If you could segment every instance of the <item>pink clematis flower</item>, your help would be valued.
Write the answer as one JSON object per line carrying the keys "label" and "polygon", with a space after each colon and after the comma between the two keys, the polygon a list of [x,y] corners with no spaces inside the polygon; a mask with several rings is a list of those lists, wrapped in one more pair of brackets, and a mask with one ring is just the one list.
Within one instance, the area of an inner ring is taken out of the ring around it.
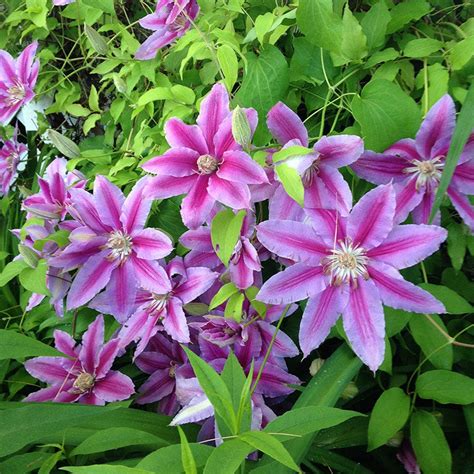
{"label": "pink clematis flower", "polygon": [[70,4],[75,2],[75,0],[53,0],[53,5],[56,6],[62,6]]}
{"label": "pink clematis flower", "polygon": [[398,270],[414,265],[435,252],[446,238],[447,232],[440,227],[424,225],[394,225],[396,195],[391,184],[378,187],[366,194],[354,207],[348,217],[343,217],[333,210],[313,209],[307,210],[312,227],[303,223],[280,220],[267,221],[257,226],[259,240],[270,250],[280,256],[298,262],[269,279],[263,286],[256,299],[273,304],[291,303],[309,298],[302,319],[299,336],[300,346],[305,356],[322,343],[341,313],[345,330],[355,352],[374,372],[383,361],[385,346],[384,341],[385,327],[382,303],[391,307],[421,313],[431,312],[440,313],[445,312],[444,306],[430,294],[404,279]]}
{"label": "pink clematis flower", "polygon": [[40,188],[39,192],[28,197],[23,201],[23,207],[28,213],[28,218],[35,216],[46,219],[57,220],[63,220],[67,212],[67,208],[70,203],[70,189],[74,188],[83,189],[86,184],[86,179],[79,171],[75,171],[68,172],[66,167],[67,161],[63,158],[56,158],[46,169],[43,178],[39,177],[38,182]]}
{"label": "pink clematis flower", "polygon": [[[363,142],[360,137],[348,135],[337,135],[339,136],[323,137],[313,146],[314,153],[302,156],[292,157],[285,161],[285,164],[294,167],[302,177],[305,190],[304,197],[305,207],[314,208],[336,209],[343,215],[347,215],[352,206],[352,195],[348,185],[337,168],[349,165],[358,159],[363,151]],[[298,115],[280,101],[269,112],[267,118],[267,125],[272,134],[284,148],[297,145],[307,147],[309,146],[308,132]],[[304,210],[286,192],[281,184],[276,189],[269,203],[270,219],[304,220]]]}
{"label": "pink clematis flower", "polygon": [[410,442],[406,440],[404,440],[400,449],[396,456],[399,461],[404,465],[405,471],[409,474],[421,474],[420,466],[419,468],[416,457]]}
{"label": "pink clematis flower", "polygon": [[[374,184],[385,184],[393,180],[397,196],[396,221],[403,222],[411,211],[414,222],[418,224],[428,223],[438,185],[442,174],[455,125],[455,105],[450,95],[445,95],[436,102],[426,116],[417,134],[415,139],[402,139],[380,154],[368,150],[352,167],[359,176]],[[474,231],[474,209],[467,196],[474,194],[474,135],[471,136],[461,155],[447,193],[453,205],[466,224]]]}
{"label": "pink clematis flower", "polygon": [[31,101],[35,95],[33,89],[37,80],[39,69],[39,61],[34,59],[38,44],[35,42],[27,46],[16,60],[6,51],[0,49],[0,124],[6,125],[11,119],[20,109],[24,105]]}
{"label": "pink clematis flower", "polygon": [[13,138],[4,142],[0,151],[0,196],[8,194],[9,191],[17,176],[17,169],[21,159],[27,155],[27,147],[17,141],[16,132]]}
{"label": "pink clematis flower", "polygon": [[[187,194],[182,203],[181,214],[186,227],[195,229],[206,221],[217,201],[233,209],[247,209],[251,206],[249,185],[267,183],[268,179],[264,171],[235,141],[232,135],[232,114],[229,108],[229,97],[224,85],[216,84],[202,102],[196,125],[188,125],[176,118],[169,119],[165,126],[166,139],[172,148],[163,155],[153,158],[142,166],[145,170],[158,175],[151,180],[147,191],[154,197],[160,199],[183,194]],[[245,110],[253,131],[256,126],[258,113],[253,109]]]}
{"label": "pink clematis flower", "polygon": [[158,50],[171,43],[176,39],[184,35],[189,28],[199,12],[199,7],[196,0],[158,0],[156,7],[155,12],[144,17],[139,22],[141,26],[154,32],[140,47],[136,53],[135,57],[140,60],[144,60],[153,59],[156,55]]}
{"label": "pink clematis flower", "polygon": [[183,309],[184,305],[196,299],[211,287],[218,274],[204,267],[190,267],[186,268],[181,258],[175,257],[166,267],[167,280],[158,282],[156,286],[151,285],[147,291],[138,291],[137,301],[140,305],[123,327],[118,336],[121,340],[122,347],[126,347],[131,341],[140,341],[135,352],[135,357],[139,355],[146,347],[149,341],[161,327],[157,323],[161,323],[163,328],[172,339],[181,343],[190,343],[190,337],[187,319]]}
{"label": "pink clematis flower", "polygon": [[110,300],[111,313],[119,319],[128,317],[133,309],[138,286],[152,289],[162,294],[168,292],[169,280],[164,269],[155,261],[168,255],[173,248],[170,238],[160,231],[151,228],[143,229],[151,207],[151,200],[145,197],[143,191],[148,178],[141,179],[134,187],[126,199],[120,189],[101,176],[96,176],[93,197],[83,189],[70,189],[71,201],[69,212],[81,225],[73,230],[69,237],[71,242],[59,256],[50,259],[50,265],[66,271],[79,268],[73,280],[67,299],[67,308],[71,310],[87,303],[106,286],[106,297]]}
{"label": "pink clematis flower", "polygon": [[132,380],[127,376],[117,371],[110,370],[120,348],[118,339],[113,339],[104,344],[104,318],[100,314],[83,335],[82,344],[77,346],[70,335],[62,331],[56,330],[54,336],[56,348],[69,357],[39,357],[31,359],[25,362],[25,368],[34,377],[52,386],[47,387],[29,395],[24,401],[31,402],[39,402],[50,401],[71,403],[76,402],[95,405],[103,405],[107,402],[112,402],[128,399],[134,392],[134,386]]}

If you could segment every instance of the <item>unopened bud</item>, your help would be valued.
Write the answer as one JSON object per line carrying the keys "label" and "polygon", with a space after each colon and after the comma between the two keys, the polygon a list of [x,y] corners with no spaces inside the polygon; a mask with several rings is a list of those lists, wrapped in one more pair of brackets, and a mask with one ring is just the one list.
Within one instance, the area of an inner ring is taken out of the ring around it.
{"label": "unopened bud", "polygon": [[238,106],[234,110],[232,116],[232,132],[234,140],[239,144],[245,149],[249,148],[251,140],[251,130],[247,115],[243,109]]}
{"label": "unopened bud", "polygon": [[354,398],[359,392],[359,390],[357,386],[354,382],[351,381],[346,387],[343,392],[341,396],[343,400],[350,400]]}
{"label": "unopened bud", "polygon": [[404,434],[403,431],[398,431],[394,436],[387,441],[386,445],[392,447],[396,447],[396,448],[400,447],[404,438]]}
{"label": "unopened bud", "polygon": [[38,264],[39,258],[38,254],[32,249],[29,247],[22,244],[18,245],[19,252],[23,259],[30,267],[35,268],[36,268]]}
{"label": "unopened bud", "polygon": [[312,376],[313,376],[317,373],[318,373],[324,363],[324,359],[318,358],[313,360],[310,366],[309,371],[311,375]]}

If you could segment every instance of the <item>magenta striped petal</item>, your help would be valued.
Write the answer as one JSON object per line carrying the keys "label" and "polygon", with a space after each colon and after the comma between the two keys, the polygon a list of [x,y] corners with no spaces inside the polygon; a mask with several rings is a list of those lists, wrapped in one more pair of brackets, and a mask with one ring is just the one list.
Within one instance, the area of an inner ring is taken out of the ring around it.
{"label": "magenta striped petal", "polygon": [[142,287],[157,294],[165,294],[172,290],[171,284],[168,276],[165,271],[157,262],[138,258],[132,255],[132,260],[137,278]]}
{"label": "magenta striped petal", "polygon": [[337,136],[323,137],[314,145],[314,150],[320,154],[320,159],[322,164],[338,168],[349,165],[354,162],[360,157],[364,150],[364,145],[363,140],[359,137],[351,135],[335,135]]}
{"label": "magenta striped petal", "polygon": [[263,285],[257,296],[258,300],[271,304],[287,304],[303,300],[309,297],[313,297],[324,290],[328,283],[328,279],[324,272],[322,267],[311,267],[302,263],[298,263],[273,276]]}
{"label": "magenta striped petal", "polygon": [[157,229],[147,228],[134,233],[133,238],[133,249],[139,258],[150,260],[165,258],[173,249],[173,245],[171,239],[165,234]]}
{"label": "magenta striped petal", "polygon": [[120,322],[125,321],[130,315],[134,309],[137,290],[137,285],[135,269],[133,264],[129,259],[122,264],[119,264],[112,274],[105,292],[105,300],[109,302],[109,314],[112,314]]}
{"label": "magenta striped petal", "polygon": [[165,135],[167,140],[171,147],[189,148],[196,151],[200,155],[205,155],[209,153],[208,147],[202,132],[198,125],[188,125],[177,118],[172,118],[165,123]]}
{"label": "magenta striped petal", "polygon": [[106,233],[112,231],[111,227],[106,225],[102,220],[97,211],[93,197],[86,191],[82,189],[74,188],[69,190],[71,197],[71,204],[68,209],[68,210],[74,219],[78,220],[98,233]]}
{"label": "magenta striped petal", "polygon": [[151,179],[145,189],[145,195],[149,196],[155,199],[163,199],[188,193],[195,183],[198,178],[197,174],[192,176],[178,178],[169,176],[156,176]]}
{"label": "magenta striped petal", "polygon": [[81,361],[83,369],[90,374],[94,374],[99,361],[99,349],[102,345],[104,340],[104,320],[102,315],[99,315],[89,326],[82,338],[82,345],[79,356],[79,360]]}
{"label": "magenta striped petal", "polygon": [[377,288],[384,305],[394,308],[419,313],[445,313],[446,311],[443,305],[428,292],[405,280],[399,272],[392,267],[381,262],[372,261],[368,269],[370,277],[372,278]]}
{"label": "magenta striped petal", "polygon": [[325,187],[328,192],[326,196],[324,208],[332,208],[336,209],[344,216],[348,215],[352,207],[352,193],[347,183],[340,172],[336,169],[327,166],[321,165],[319,169],[319,179],[324,183]]}
{"label": "magenta striped petal", "polygon": [[186,317],[183,310],[182,305],[183,304],[178,298],[172,297],[169,301],[167,307],[167,313],[163,319],[162,323],[166,331],[170,336],[174,340],[181,343],[189,343],[190,339],[189,330]]}
{"label": "magenta striped petal", "polygon": [[382,363],[384,358],[385,348],[385,325],[383,309],[379,294],[374,282],[358,277],[358,287],[351,288],[350,292],[349,301],[343,313],[343,326],[354,351],[361,360],[374,372],[375,372]]}
{"label": "magenta striped petal", "polygon": [[162,155],[153,158],[141,166],[145,171],[159,175],[179,177],[189,176],[197,172],[197,161],[199,157],[199,153],[192,149],[179,147],[175,147],[170,149]]}
{"label": "magenta striped petal", "polygon": [[101,406],[105,405],[105,401],[101,399],[93,392],[89,392],[79,397],[77,401],[81,404],[92,405],[97,406]]}
{"label": "magenta striped petal", "polygon": [[66,369],[62,365],[63,358],[59,357],[37,357],[26,361],[24,365],[27,372],[35,378],[50,384],[61,384],[65,382],[70,375]]}
{"label": "magenta striped petal", "polygon": [[327,246],[321,240],[311,227],[302,223],[283,220],[273,220],[263,222],[257,226],[257,237],[262,244],[272,252],[282,257],[296,261],[314,265],[318,265],[322,259],[327,255]]}
{"label": "magenta striped petal", "polygon": [[304,212],[301,206],[288,195],[281,184],[279,184],[273,195],[269,200],[269,217],[271,220],[278,219],[294,221],[303,221],[304,217]]}
{"label": "magenta striped petal", "polygon": [[291,140],[298,139],[303,146],[308,146],[308,133],[302,121],[297,114],[282,102],[278,102],[268,113],[267,118],[267,125],[270,132],[278,141],[282,146]]}
{"label": "magenta striped petal", "polygon": [[308,222],[311,226],[316,234],[323,239],[326,248],[333,248],[336,242],[345,238],[346,232],[345,228],[346,226],[346,218],[341,217],[339,213],[335,210],[327,209],[309,209],[310,208],[304,210],[308,220]]}
{"label": "magenta striped petal", "polygon": [[471,230],[474,234],[474,208],[467,197],[451,186],[448,190],[448,195],[454,207],[465,223]]}
{"label": "magenta striped petal", "polygon": [[317,348],[327,337],[331,329],[334,325],[348,303],[349,297],[347,284],[342,286],[329,286],[322,292],[309,299],[302,317],[299,333],[299,343],[304,356],[307,357],[313,349]]}
{"label": "magenta striped petal", "polygon": [[[275,357],[294,357],[299,354],[299,350],[291,338],[281,330],[278,331],[272,347],[272,355]],[[262,351],[265,353],[268,348],[270,343],[277,328],[265,321],[258,321],[257,323],[262,339]]]}
{"label": "magenta striped petal", "polygon": [[120,215],[122,206],[125,199],[123,194],[119,188],[111,183],[104,177],[100,175],[96,177],[94,184],[94,202],[99,216],[102,222],[115,229],[121,228]]}
{"label": "magenta striped petal", "polygon": [[236,150],[224,152],[223,160],[216,174],[221,178],[232,182],[252,184],[259,184],[268,183],[268,179],[263,169],[245,152]]}
{"label": "magenta striped petal", "polygon": [[410,165],[405,158],[387,152],[383,153],[377,153],[370,151],[365,151],[359,159],[350,166],[358,176],[374,184],[387,184],[392,180],[396,182],[406,179],[406,174],[402,171]]}
{"label": "magenta striped petal", "polygon": [[[262,372],[255,392],[272,398],[287,395],[295,390],[288,385],[298,385],[302,382],[298,378],[282,368],[267,362]],[[255,364],[254,377],[259,372],[262,361]]]}
{"label": "magenta striped petal", "polygon": [[151,375],[145,383],[139,388],[139,395],[135,401],[139,404],[146,404],[158,401],[173,393],[175,388],[175,380],[168,375],[167,370],[159,370]]}
{"label": "magenta striped petal", "polygon": [[422,159],[418,153],[415,141],[410,138],[400,140],[386,149],[384,153],[393,156],[399,156],[405,159],[410,162],[416,159],[418,160]]}
{"label": "magenta striped petal", "polygon": [[347,220],[347,235],[352,238],[353,244],[369,249],[379,245],[387,236],[392,229],[395,210],[396,198],[392,185],[381,185],[364,195],[354,207],[350,215]]}
{"label": "magenta striped petal", "polygon": [[231,262],[229,266],[230,280],[234,283],[236,287],[243,290],[248,288],[253,285],[254,279],[254,270],[246,265],[244,258],[241,256],[236,263]]}
{"label": "magenta striped petal", "polygon": [[38,43],[39,42],[35,41],[27,46],[22,52],[19,56],[17,60],[17,70],[19,79],[25,84],[29,84],[31,80],[31,75],[33,67],[34,58],[38,47]]}
{"label": "magenta striped petal", "polygon": [[209,195],[208,190],[209,176],[205,175],[198,175],[188,195],[182,200],[181,215],[184,223],[188,228],[195,229],[205,222],[208,218],[214,204],[214,199]]}
{"label": "magenta striped petal", "polygon": [[219,274],[203,267],[196,267],[194,268],[188,268],[186,272],[186,279],[178,286],[174,290],[174,295],[180,299],[185,304],[186,304],[194,300],[208,290],[213,284]]}
{"label": "magenta striped petal", "polygon": [[164,28],[162,28],[155,32],[143,42],[135,54],[135,58],[139,60],[145,60],[154,59],[158,51],[158,50],[174,41],[178,37],[178,33]]}
{"label": "magenta striped petal", "polygon": [[105,377],[110,370],[116,357],[118,353],[121,348],[119,339],[116,338],[111,340],[104,345],[100,351],[98,363],[96,370],[96,377],[99,378]]}
{"label": "magenta striped petal", "polygon": [[438,250],[442,242],[446,240],[447,236],[446,230],[438,226],[426,225],[404,225],[402,226],[396,226],[381,245],[370,250],[367,254],[369,258],[378,260],[390,265],[397,269],[401,269],[412,266],[420,262]]}
{"label": "magenta striped petal", "polygon": [[6,51],[0,49],[0,77],[6,78],[2,80],[5,81],[10,78],[14,78],[16,75],[15,61],[11,55]]}
{"label": "magenta striped petal", "polygon": [[209,227],[199,227],[199,228],[185,232],[180,238],[180,243],[189,249],[196,250],[202,252],[214,252],[212,244],[211,236],[211,232]]}
{"label": "magenta striped petal", "polygon": [[455,125],[455,118],[456,114],[454,102],[450,96],[446,94],[433,105],[426,116],[416,136],[416,147],[418,152],[422,159],[432,159],[440,155],[444,155],[447,153]]}
{"label": "magenta striped petal", "polygon": [[74,358],[78,356],[78,352],[76,349],[76,344],[73,338],[67,333],[63,331],[59,330],[55,330],[54,335],[55,347],[60,351],[66,355],[70,357]]}
{"label": "magenta striped petal", "polygon": [[473,195],[474,193],[474,158],[456,167],[454,175],[451,182],[451,186],[453,186],[457,189],[464,194]]}
{"label": "magenta striped petal", "polygon": [[36,391],[27,396],[23,401],[26,402],[47,402],[49,401],[70,403],[74,401],[78,398],[78,395],[70,394],[65,391],[72,387],[69,385],[56,385]]}
{"label": "magenta striped petal", "polygon": [[110,279],[112,272],[116,266],[116,262],[113,262],[107,259],[108,251],[106,250],[90,258],[78,272],[74,279],[68,294],[67,301],[67,310],[76,308],[88,302],[106,286]]}
{"label": "magenta striped petal", "polygon": [[153,319],[155,323],[158,317],[153,317],[146,311],[146,307],[147,306],[143,305],[124,323],[118,335],[118,338],[120,343],[120,347],[124,348],[128,346],[132,341],[137,341],[141,338],[143,329],[147,322],[148,318]]}
{"label": "magenta striped petal", "polygon": [[78,244],[74,243],[68,245],[64,251],[59,256],[50,258],[48,262],[52,267],[60,268],[64,271],[68,271],[78,267],[86,263],[89,259],[91,257],[101,253],[100,247],[106,243],[106,238],[102,237],[96,237],[87,242]]}
{"label": "magenta striped petal", "polygon": [[93,392],[97,397],[106,402],[113,402],[128,399],[135,391],[134,385],[131,379],[127,376],[119,372],[114,371],[110,371],[105,378],[96,382],[93,389]]}
{"label": "magenta striped petal", "polygon": [[[156,371],[169,368],[171,360],[169,354],[165,354],[158,352],[152,352],[148,351],[143,353],[134,361],[140,370],[148,374],[152,374]],[[155,341],[160,334],[158,334],[153,341]]]}
{"label": "magenta striped petal", "polygon": [[436,190],[430,190],[426,189],[424,193],[420,203],[414,208],[412,212],[413,222],[416,224],[428,224],[435,197]]}
{"label": "magenta striped petal", "polygon": [[394,219],[394,223],[397,224],[405,221],[411,211],[420,203],[423,198],[423,192],[419,192],[416,188],[417,177],[415,176],[393,185],[396,195],[396,207]]}
{"label": "magenta striped petal", "polygon": [[147,176],[139,180],[132,189],[123,204],[120,220],[126,232],[133,235],[134,232],[143,228],[148,217],[152,201],[151,196],[146,191],[147,187],[151,180]]}
{"label": "magenta striped petal", "polygon": [[209,178],[208,193],[217,201],[218,201],[234,210],[243,209],[250,209],[250,197],[251,199],[250,191],[247,184],[230,181],[221,178],[215,174]]}

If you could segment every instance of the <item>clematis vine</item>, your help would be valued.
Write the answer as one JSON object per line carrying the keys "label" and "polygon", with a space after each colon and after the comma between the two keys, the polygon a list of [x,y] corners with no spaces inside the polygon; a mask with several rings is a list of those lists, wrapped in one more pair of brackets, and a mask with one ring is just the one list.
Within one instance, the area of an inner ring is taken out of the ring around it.
{"label": "clematis vine", "polygon": [[38,357],[26,361],[25,368],[32,376],[50,385],[50,386],[29,395],[24,401],[48,401],[72,403],[76,402],[94,405],[103,405],[107,402],[112,402],[128,399],[134,392],[134,385],[131,379],[120,372],[111,370],[112,366],[120,348],[118,339],[113,339],[104,344],[104,318],[100,314],[83,335],[82,344],[76,346],[75,342],[69,334],[58,330],[54,331],[55,347],[69,357]]}
{"label": "clematis vine", "polygon": [[152,201],[144,195],[143,191],[147,183],[147,178],[140,179],[126,199],[120,189],[101,176],[95,178],[93,197],[83,189],[70,189],[71,202],[68,209],[78,225],[69,235],[70,243],[61,254],[48,260],[51,266],[67,271],[78,269],[73,281],[67,297],[67,309],[76,308],[87,303],[106,286],[105,296],[110,302],[111,313],[119,319],[126,319],[134,308],[138,285],[164,295],[169,289],[169,279],[164,270],[156,260],[166,257],[173,249],[171,239],[161,231],[150,228],[144,229]]}
{"label": "clematis vine", "polygon": [[[397,205],[396,218],[398,222],[403,222],[411,211],[414,222],[420,224],[427,224],[446,159],[455,125],[455,105],[450,95],[445,95],[435,103],[426,116],[417,134],[415,139],[401,139],[382,153],[367,151],[352,167],[359,176],[374,184],[385,184],[393,180],[397,196]],[[474,195],[474,134],[472,134],[462,153],[447,192],[452,204],[466,224],[474,232],[474,209],[466,195]]]}
{"label": "clematis vine", "polygon": [[286,304],[309,298],[301,322],[299,336],[300,345],[305,357],[322,343],[341,313],[343,318],[344,329],[355,352],[372,371],[376,371],[383,361],[385,348],[384,338],[385,327],[382,303],[391,307],[419,313],[433,312],[440,313],[446,312],[444,306],[430,294],[404,279],[398,270],[414,265],[435,252],[446,238],[447,232],[438,226],[418,225],[397,225],[395,219],[396,196],[392,185],[388,184],[374,189],[361,198],[347,217],[340,216],[335,210],[306,209],[311,225],[283,220],[266,221],[257,226],[257,235],[262,244],[277,255],[298,262],[266,281],[256,298],[262,301],[273,304]]}
{"label": "clematis vine", "polygon": [[12,139],[4,142],[0,150],[0,196],[8,194],[9,191],[17,176],[19,163],[27,155],[27,147],[23,144],[18,142],[16,130]]}
{"label": "clematis vine", "polygon": [[142,27],[154,32],[139,48],[135,55],[136,59],[143,60],[153,59],[156,55],[159,49],[170,44],[177,39],[185,34],[187,30],[191,27],[192,23],[199,13],[199,6],[196,0],[158,0],[156,7],[155,12],[144,17],[139,22]]}
{"label": "clematis vine", "polygon": [[35,94],[33,90],[36,84],[39,70],[39,60],[34,60],[38,45],[36,41],[26,47],[16,60],[10,54],[4,50],[0,50],[0,124],[5,125],[9,123],[12,118],[20,109],[24,105],[31,101]]}
{"label": "clematis vine", "polygon": [[[190,343],[190,336],[187,319],[183,307],[184,305],[196,299],[211,287],[218,274],[204,267],[185,267],[183,260],[176,256],[166,267],[166,280],[159,281],[156,285],[150,284],[147,290],[139,290],[136,301],[139,306],[132,316],[125,322],[118,336],[121,340],[122,347],[126,347],[131,341],[140,341],[135,352],[135,358],[143,351],[152,337],[162,328],[174,340],[181,343]],[[94,307],[98,308],[96,302]]]}
{"label": "clematis vine", "polygon": [[28,213],[27,217],[29,218],[34,216],[46,219],[55,220],[63,220],[67,213],[67,207],[70,203],[71,196],[69,191],[73,188],[82,189],[86,186],[86,179],[83,174],[76,170],[68,172],[66,167],[67,161],[63,158],[56,158],[46,169],[43,178],[38,177],[38,183],[40,188],[39,192],[26,198],[23,203],[23,207]]}
{"label": "clematis vine", "polygon": [[[233,209],[247,209],[251,207],[249,185],[267,183],[268,179],[264,171],[235,141],[232,134],[232,114],[229,108],[229,96],[223,84],[216,84],[202,102],[196,125],[188,125],[176,118],[169,119],[165,126],[165,136],[172,148],[163,155],[155,157],[142,166],[147,171],[158,175],[150,181],[147,192],[155,198],[160,199],[183,194],[187,194],[182,203],[181,212],[184,224],[191,229],[196,229],[207,220],[216,202],[223,204]],[[245,109],[253,133],[257,123],[257,112],[253,109]]]}
{"label": "clematis vine", "polygon": [[[352,206],[352,195],[348,185],[337,168],[349,165],[357,160],[362,154],[364,147],[362,139],[356,136],[346,135],[323,137],[313,146],[314,153],[302,156],[292,157],[284,161],[285,164],[295,168],[301,176],[305,190],[304,195],[304,206],[311,208],[318,208],[337,209],[341,215],[347,215]],[[297,145],[309,147],[308,133],[299,116],[283,103],[279,102],[268,112],[267,125],[272,134],[284,148]],[[276,188],[269,202],[270,219],[279,219],[304,220],[304,211],[298,203],[288,196],[282,185]]]}

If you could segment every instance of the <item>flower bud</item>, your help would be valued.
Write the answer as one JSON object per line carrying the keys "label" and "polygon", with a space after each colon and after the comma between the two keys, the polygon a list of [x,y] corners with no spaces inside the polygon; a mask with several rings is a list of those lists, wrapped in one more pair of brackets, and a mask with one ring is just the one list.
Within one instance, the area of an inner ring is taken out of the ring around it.
{"label": "flower bud", "polygon": [[319,372],[324,363],[324,359],[318,358],[313,360],[310,366],[309,371],[312,377],[313,376]]}
{"label": "flower bud", "polygon": [[341,396],[342,400],[350,400],[354,398],[359,392],[359,390],[356,384],[352,381],[346,386]]}
{"label": "flower bud", "polygon": [[245,149],[249,148],[251,141],[251,130],[247,115],[243,109],[238,106],[234,110],[232,116],[232,132],[234,140],[239,144]]}
{"label": "flower bud", "polygon": [[398,431],[394,436],[387,441],[386,445],[392,447],[400,447],[404,438],[404,434],[403,431]]}
{"label": "flower bud", "polygon": [[36,268],[38,264],[39,258],[38,254],[32,249],[29,247],[19,243],[18,247],[20,255],[22,256],[24,260],[30,267],[35,268]]}

